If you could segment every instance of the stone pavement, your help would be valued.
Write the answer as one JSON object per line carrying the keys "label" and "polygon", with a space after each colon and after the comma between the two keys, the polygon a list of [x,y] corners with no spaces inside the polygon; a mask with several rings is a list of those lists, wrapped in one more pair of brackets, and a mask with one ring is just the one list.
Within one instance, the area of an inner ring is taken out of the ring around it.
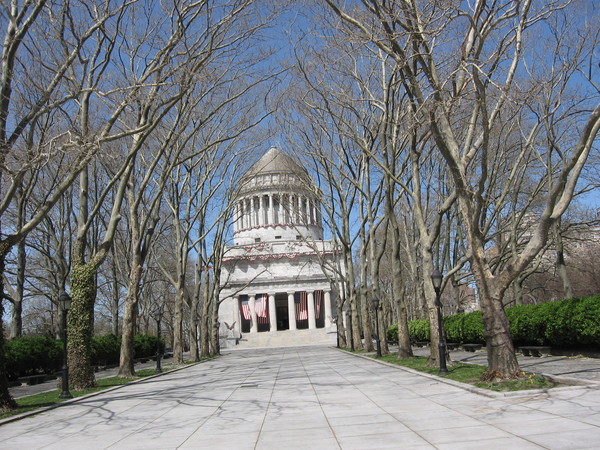
{"label": "stone pavement", "polygon": [[600,391],[598,384],[491,397],[481,395],[435,377],[419,374],[325,347],[298,347],[228,352],[222,357],[107,392],[81,399],[34,416],[0,426],[0,449],[74,448],[155,449],[196,448],[219,449],[354,449],[411,448],[464,449],[468,448],[555,449],[599,448],[600,438]]}

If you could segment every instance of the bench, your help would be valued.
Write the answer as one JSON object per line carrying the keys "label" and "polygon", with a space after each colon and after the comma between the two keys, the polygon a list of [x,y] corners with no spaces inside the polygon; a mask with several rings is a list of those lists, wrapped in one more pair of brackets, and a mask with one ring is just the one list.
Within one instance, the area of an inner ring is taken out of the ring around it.
{"label": "bench", "polygon": [[449,350],[457,350],[459,346],[459,344],[457,343],[446,343],[446,348]]}
{"label": "bench", "polygon": [[482,344],[463,344],[462,346],[463,350],[464,350],[468,352],[474,352],[479,350],[482,348]]}
{"label": "bench", "polygon": [[18,379],[21,384],[34,385],[36,385],[45,382],[47,378],[47,374],[43,374],[39,375],[36,375],[21,377]]}
{"label": "bench", "polygon": [[522,352],[523,356],[532,356],[534,357],[549,356],[551,352],[551,346],[522,346],[518,348]]}
{"label": "bench", "polygon": [[427,341],[417,341],[412,344],[419,348],[423,347],[427,347],[429,344],[429,342]]}

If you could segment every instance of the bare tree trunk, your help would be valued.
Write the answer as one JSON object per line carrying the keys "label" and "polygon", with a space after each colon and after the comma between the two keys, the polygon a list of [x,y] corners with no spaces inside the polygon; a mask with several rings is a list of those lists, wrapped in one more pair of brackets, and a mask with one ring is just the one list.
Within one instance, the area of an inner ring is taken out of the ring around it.
{"label": "bare tree trunk", "polygon": [[123,320],[122,339],[121,343],[119,369],[118,376],[125,378],[135,378],[135,371],[134,367],[135,361],[134,337],[136,328],[136,323],[139,299],[139,289],[142,273],[142,263],[137,255],[133,255],[131,266],[128,293],[125,304]]}
{"label": "bare tree trunk", "polygon": [[173,359],[176,364],[180,364],[183,363],[184,341],[183,330],[184,308],[185,289],[180,283],[176,291],[175,303],[175,309],[173,329]]}
{"label": "bare tree trunk", "polygon": [[189,336],[190,342],[190,360],[196,362],[200,360],[199,344],[198,327],[198,298],[194,295],[191,301],[190,314],[190,322],[191,324]]}
{"label": "bare tree trunk", "polygon": [[560,227],[561,222],[559,218],[553,225],[554,238],[556,249],[556,268],[563,285],[563,294],[564,298],[568,299],[573,297],[573,291],[568,274],[564,256],[564,245]]}

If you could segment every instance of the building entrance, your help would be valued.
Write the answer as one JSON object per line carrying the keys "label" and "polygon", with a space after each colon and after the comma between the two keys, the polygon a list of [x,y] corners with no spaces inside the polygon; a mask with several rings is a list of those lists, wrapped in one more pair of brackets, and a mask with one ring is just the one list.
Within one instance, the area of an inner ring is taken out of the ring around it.
{"label": "building entrance", "polygon": [[287,295],[285,294],[281,296],[278,293],[276,296],[276,310],[277,330],[289,330],[289,320],[287,300]]}

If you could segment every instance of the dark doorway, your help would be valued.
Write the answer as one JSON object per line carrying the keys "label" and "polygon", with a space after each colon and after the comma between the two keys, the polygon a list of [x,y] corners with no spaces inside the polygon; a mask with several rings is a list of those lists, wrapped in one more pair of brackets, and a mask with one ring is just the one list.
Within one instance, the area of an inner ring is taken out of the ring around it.
{"label": "dark doorway", "polygon": [[276,312],[277,326],[277,330],[289,330],[289,320],[287,300],[287,294],[279,295],[279,293],[276,297]]}

